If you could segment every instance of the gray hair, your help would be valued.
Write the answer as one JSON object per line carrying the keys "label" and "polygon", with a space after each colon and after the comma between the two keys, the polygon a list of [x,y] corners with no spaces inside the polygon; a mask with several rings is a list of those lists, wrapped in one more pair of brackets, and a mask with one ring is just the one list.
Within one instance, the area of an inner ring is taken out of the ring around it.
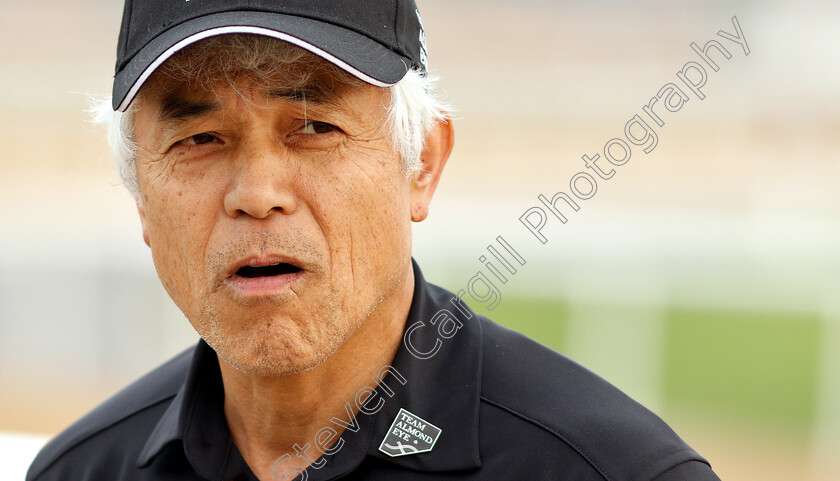
{"label": "gray hair", "polygon": [[[214,52],[227,50],[227,56],[236,56],[234,68],[240,73],[244,71],[266,81],[271,74],[262,71],[268,69],[275,73],[289,65],[296,67],[319,64],[323,66],[323,62],[313,55],[287,43],[266,37],[247,35],[227,35],[202,41],[200,50],[188,47],[183,54],[179,53],[158,69],[155,74],[187,79],[206,78],[202,73],[215,56],[207,54],[208,50]],[[449,120],[448,108],[434,95],[436,78],[411,69],[397,84],[390,87],[390,104],[387,108],[385,126],[389,140],[395,152],[400,155],[402,172],[407,177],[419,170],[420,156],[425,146],[425,136],[436,123]],[[136,149],[133,136],[133,103],[126,112],[112,111],[111,97],[93,99],[90,111],[94,122],[107,128],[107,138],[119,174],[125,187],[138,199],[139,193],[135,161]],[[348,80],[349,75],[329,65],[327,69],[333,78]],[[231,62],[229,58],[220,68],[224,77],[230,81]]]}

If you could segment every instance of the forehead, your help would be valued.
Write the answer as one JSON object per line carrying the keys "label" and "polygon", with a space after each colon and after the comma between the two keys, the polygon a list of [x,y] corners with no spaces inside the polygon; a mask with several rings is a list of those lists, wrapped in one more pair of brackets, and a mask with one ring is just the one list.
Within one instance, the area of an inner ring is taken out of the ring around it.
{"label": "forehead", "polygon": [[[230,108],[244,104],[251,108],[268,107],[273,100],[284,100],[296,103],[329,106],[339,109],[349,110],[360,107],[352,100],[368,90],[365,86],[349,85],[338,82],[334,79],[317,76],[311,76],[304,82],[292,84],[281,80],[274,81],[246,76],[233,77],[211,83],[195,81],[178,81],[170,79],[162,79],[143,88],[138,96],[146,106],[152,106],[158,111],[159,119],[165,121],[186,115],[193,116],[204,113],[197,105],[211,105],[219,107]],[[381,90],[372,86],[371,90]]]}

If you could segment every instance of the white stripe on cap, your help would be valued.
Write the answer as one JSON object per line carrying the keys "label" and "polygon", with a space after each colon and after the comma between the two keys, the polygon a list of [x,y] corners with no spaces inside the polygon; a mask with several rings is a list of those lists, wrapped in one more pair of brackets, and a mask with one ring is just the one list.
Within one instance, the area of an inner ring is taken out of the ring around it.
{"label": "white stripe on cap", "polygon": [[139,90],[145,82],[158,67],[178,51],[191,44],[209,37],[226,34],[242,33],[262,35],[271,37],[291,43],[312,53],[332,63],[363,81],[379,87],[389,87],[393,85],[375,79],[353,67],[342,60],[319,48],[298,38],[285,33],[261,27],[245,26],[225,26],[207,30],[191,35],[176,43],[153,61],[143,72],[131,87],[126,96],[119,106],[117,111],[124,112]]}

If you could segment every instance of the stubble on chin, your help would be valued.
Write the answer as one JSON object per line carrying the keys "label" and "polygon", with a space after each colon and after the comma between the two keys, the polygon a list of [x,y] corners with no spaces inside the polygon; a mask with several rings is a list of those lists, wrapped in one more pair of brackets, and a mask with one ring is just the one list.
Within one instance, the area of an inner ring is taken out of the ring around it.
{"label": "stubble on chin", "polygon": [[349,337],[348,329],[342,327],[348,319],[342,319],[340,303],[335,299],[324,299],[316,316],[303,319],[285,316],[281,317],[257,306],[249,306],[245,309],[257,311],[244,322],[223,318],[211,303],[205,305],[199,318],[193,324],[196,330],[209,346],[214,349],[221,359],[243,373],[262,376],[279,376],[307,371],[326,361]]}

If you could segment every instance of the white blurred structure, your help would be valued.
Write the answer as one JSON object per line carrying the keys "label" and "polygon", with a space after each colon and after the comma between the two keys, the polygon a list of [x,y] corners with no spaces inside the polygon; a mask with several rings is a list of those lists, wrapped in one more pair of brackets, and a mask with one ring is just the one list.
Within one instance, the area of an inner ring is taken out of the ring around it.
{"label": "white blurred structure", "polygon": [[30,464],[42,446],[46,443],[49,438],[45,436],[39,436],[27,434],[6,432],[0,431],[0,466],[2,466],[2,475],[3,479],[11,481],[22,481]]}

